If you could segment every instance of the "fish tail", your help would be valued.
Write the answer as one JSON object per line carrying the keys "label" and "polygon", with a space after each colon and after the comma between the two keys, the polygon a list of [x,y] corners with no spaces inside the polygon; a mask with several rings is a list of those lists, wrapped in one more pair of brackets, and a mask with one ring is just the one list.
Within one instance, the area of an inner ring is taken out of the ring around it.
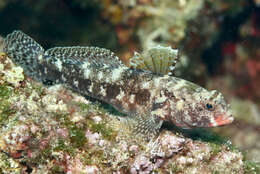
{"label": "fish tail", "polygon": [[4,40],[4,46],[3,50],[15,63],[23,68],[26,75],[30,76],[36,79],[40,77],[38,77],[39,71],[39,62],[43,56],[44,52],[44,49],[34,40],[29,36],[18,30],[16,30],[9,34],[8,34]]}

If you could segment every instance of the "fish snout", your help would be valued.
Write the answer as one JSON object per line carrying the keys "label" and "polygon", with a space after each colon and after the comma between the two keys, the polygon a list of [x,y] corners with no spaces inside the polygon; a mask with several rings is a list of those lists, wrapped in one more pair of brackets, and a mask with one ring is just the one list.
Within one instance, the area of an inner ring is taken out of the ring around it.
{"label": "fish snout", "polygon": [[221,126],[225,125],[230,124],[234,121],[234,117],[232,115],[228,116],[221,114],[219,116],[218,114],[215,118],[214,116],[214,122],[209,125],[213,127],[219,126]]}

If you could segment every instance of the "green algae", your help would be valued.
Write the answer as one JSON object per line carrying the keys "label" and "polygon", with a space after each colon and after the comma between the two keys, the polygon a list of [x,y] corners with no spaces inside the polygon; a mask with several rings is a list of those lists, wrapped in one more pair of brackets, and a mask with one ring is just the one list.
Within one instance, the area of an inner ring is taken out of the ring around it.
{"label": "green algae", "polygon": [[70,104],[73,106],[74,106],[78,107],[81,112],[86,112],[90,111],[92,107],[90,106],[92,105],[88,104],[85,103],[72,101]]}
{"label": "green algae", "polygon": [[214,156],[218,154],[219,152],[223,151],[223,147],[224,148],[231,152],[240,152],[240,151],[237,147],[233,146],[231,142],[229,141],[225,141],[227,142],[222,143],[224,142],[210,142],[208,143],[211,148],[211,154]]}
{"label": "green algae", "polygon": [[12,92],[12,88],[10,87],[6,84],[2,84],[1,86],[0,84],[0,99],[2,100],[3,99],[7,99],[11,96]]}
{"label": "green algae", "polygon": [[71,155],[71,156],[75,156],[76,154],[76,149],[69,145],[66,145],[66,140],[62,138],[59,138],[53,149],[55,151],[60,151],[65,152]]}
{"label": "green algae", "polygon": [[[97,132],[101,134],[104,139],[111,140],[114,138],[115,132],[110,128],[106,124],[106,122],[96,123],[89,118],[78,124],[70,120],[71,115],[69,114],[57,113],[53,113],[54,118],[58,123],[60,128],[64,128],[68,130],[68,137],[66,138],[60,137],[56,140],[50,140],[50,143],[42,150],[40,156],[42,157],[36,161],[43,164],[46,159],[51,159],[53,155],[53,152],[57,152],[66,153],[73,157],[77,154],[78,149],[89,149],[83,153],[82,158],[85,164],[93,164],[93,157],[95,157],[94,161],[100,165],[105,159],[103,155],[103,151],[95,149],[90,151],[91,148],[88,147],[87,139],[85,135],[87,128],[93,132]],[[82,110],[87,111],[92,107],[88,104],[76,103]]]}
{"label": "green algae", "polygon": [[3,126],[6,122],[8,119],[10,115],[14,113],[14,111],[11,107],[9,103],[6,101],[2,101],[4,102],[0,102],[0,126]]}
{"label": "green algae", "polygon": [[180,167],[176,164],[175,163],[171,163],[169,166],[171,172],[174,173],[182,172],[184,170],[180,168],[182,167]]}
{"label": "green algae", "polygon": [[12,88],[5,84],[4,84],[0,86],[0,126],[4,125],[6,121],[7,119],[8,121],[9,116],[14,113],[14,111],[11,107],[11,105],[9,101],[8,100],[13,93],[12,90]]}
{"label": "green algae", "polygon": [[209,145],[211,148],[211,155],[214,156],[216,155],[223,150],[223,146],[221,144],[209,143]]}
{"label": "green algae", "polygon": [[100,133],[103,137],[104,139],[109,140],[114,140],[116,133],[112,128],[108,127],[106,122],[96,123],[94,121],[90,120],[88,120],[87,123],[91,131]]}
{"label": "green algae", "polygon": [[41,95],[45,94],[45,90],[43,89],[45,89],[42,85],[35,83],[31,83],[31,89],[29,90],[35,90],[35,91],[39,96],[43,96]]}
{"label": "green algae", "polygon": [[80,148],[84,147],[84,146],[87,141],[87,140],[85,136],[85,130],[83,130],[80,128],[79,128],[75,125],[74,125],[70,127],[69,131],[70,141],[73,148]]}
{"label": "green algae", "polygon": [[[97,132],[101,134],[104,139],[108,140],[112,140],[115,138],[116,132],[111,128],[107,126],[107,122],[103,121],[99,123],[97,123],[92,120],[88,118],[86,118],[86,121],[81,125],[80,126],[73,122],[69,119],[69,114],[56,114],[55,117],[59,123],[61,127],[67,128],[69,132],[69,141],[72,149],[73,148],[83,148],[87,142],[85,135],[86,130],[89,129],[93,132]],[[62,141],[60,139],[60,148],[65,150],[67,151],[68,149]],[[89,106],[84,105],[84,107],[88,108]]]}
{"label": "green algae", "polygon": [[[116,134],[116,133],[113,129],[108,126],[107,125],[107,121],[104,121],[104,118],[101,122],[97,123],[92,120],[93,119],[87,118],[86,117],[86,121],[84,123],[84,128],[88,128],[93,132],[97,132],[101,134],[104,139],[109,140],[113,140]],[[104,105],[97,102],[96,102],[93,104],[92,105],[78,102],[74,104],[80,107],[81,111],[89,111],[92,109],[97,110],[95,111],[100,112],[101,115],[105,117],[105,114],[108,114],[106,113],[110,111],[106,110],[108,109],[103,107]],[[73,134],[73,132],[77,134],[79,136],[76,138],[75,136],[75,139],[79,138],[78,140],[80,141],[80,138],[78,137],[82,137],[83,136],[80,130],[77,130],[77,128],[72,128],[74,127],[70,125],[72,124],[72,125],[76,124],[68,120],[65,121],[68,123],[65,123],[67,128],[69,126]],[[110,108],[111,110],[111,107]],[[85,134],[84,135],[85,137]]]}
{"label": "green algae", "polygon": [[81,110],[84,111],[88,111],[90,109],[90,105],[89,104],[81,103],[77,103]]}
{"label": "green algae", "polygon": [[0,152],[0,173],[2,174],[6,173],[11,174],[18,174],[22,173],[22,168],[16,161],[11,158],[6,154],[2,152]]}
{"label": "green algae", "polygon": [[66,145],[66,143],[65,139],[58,139],[56,143],[51,143],[47,145],[44,149],[40,151],[40,155],[39,153],[36,158],[32,158],[30,161],[35,164],[45,164],[48,159],[53,159],[53,152],[57,152],[66,153],[73,157],[76,155],[76,149],[74,148],[70,145]]}
{"label": "green algae", "polygon": [[58,165],[54,165],[50,170],[51,173],[54,174],[63,174],[64,172],[64,171],[63,167],[62,167]]}
{"label": "green algae", "polygon": [[79,127],[73,122],[69,119],[69,114],[56,114],[55,117],[58,121],[61,126],[63,126],[68,129],[69,133],[69,139],[71,146],[71,148],[82,148],[86,144],[87,140],[85,136],[85,131],[84,127]]}
{"label": "green algae", "polygon": [[43,149],[38,157],[32,160],[35,160],[36,163],[45,163],[47,159],[51,157],[52,151],[51,145],[50,147],[49,145]]}
{"label": "green algae", "polygon": [[244,166],[245,174],[259,174],[260,172],[260,163],[258,163],[250,161],[244,161]]}
{"label": "green algae", "polygon": [[247,174],[260,174],[260,162],[256,162],[249,160],[246,158],[247,154],[247,152],[246,151],[242,151],[243,157],[244,173]]}
{"label": "green algae", "polygon": [[[59,122],[60,127],[63,127],[67,129],[69,134],[67,138],[63,137],[58,137],[58,139],[50,139],[47,146],[42,150],[41,150],[39,156],[38,154],[36,159],[30,160],[34,163],[44,164],[45,163],[47,159],[52,159],[54,154],[53,152],[67,153],[69,155],[73,157],[75,157],[78,149],[81,149],[86,146],[87,138],[86,140],[84,128],[82,129],[78,127],[74,123],[69,120],[69,114],[67,114],[53,113],[54,118]],[[55,173],[60,173],[58,172],[62,169],[54,166],[51,170]],[[44,138],[44,131],[42,134]]]}
{"label": "green algae", "polygon": [[102,163],[104,164],[107,160],[104,155],[104,152],[102,150],[98,150],[88,149],[90,150],[86,151],[87,152],[83,154],[85,155],[82,155],[81,159],[82,161],[85,165],[102,164]]}

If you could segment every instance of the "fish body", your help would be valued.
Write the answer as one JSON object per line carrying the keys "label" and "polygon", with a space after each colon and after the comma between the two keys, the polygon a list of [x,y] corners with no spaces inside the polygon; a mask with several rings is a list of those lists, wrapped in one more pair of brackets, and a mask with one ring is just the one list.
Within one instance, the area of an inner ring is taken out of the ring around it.
{"label": "fish body", "polygon": [[137,129],[155,130],[159,129],[163,121],[170,121],[176,125],[184,128],[201,127],[212,127],[224,125],[231,123],[233,119],[231,112],[221,93],[214,90],[209,91],[191,82],[176,77],[150,72],[152,71],[130,68],[124,65],[114,53],[104,48],[92,47],[56,47],[45,51],[42,47],[31,38],[20,31],[15,31],[5,37],[4,44],[4,52],[15,62],[24,68],[25,74],[39,81],[49,80],[58,83],[62,83],[67,87],[83,95],[86,95],[107,102],[120,112],[124,113],[137,120]]}

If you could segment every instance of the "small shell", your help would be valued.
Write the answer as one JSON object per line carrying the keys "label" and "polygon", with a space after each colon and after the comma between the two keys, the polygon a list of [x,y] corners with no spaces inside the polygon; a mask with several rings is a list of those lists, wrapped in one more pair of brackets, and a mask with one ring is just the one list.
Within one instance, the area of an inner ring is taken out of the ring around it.
{"label": "small shell", "polygon": [[168,74],[172,72],[175,68],[175,64],[177,63],[178,57],[178,51],[177,49],[173,49],[170,47],[159,46],[161,45],[157,46],[156,46],[144,51],[140,55],[140,53],[135,52],[134,56],[130,59],[130,66],[134,68],[139,69],[148,70],[157,74]]}

